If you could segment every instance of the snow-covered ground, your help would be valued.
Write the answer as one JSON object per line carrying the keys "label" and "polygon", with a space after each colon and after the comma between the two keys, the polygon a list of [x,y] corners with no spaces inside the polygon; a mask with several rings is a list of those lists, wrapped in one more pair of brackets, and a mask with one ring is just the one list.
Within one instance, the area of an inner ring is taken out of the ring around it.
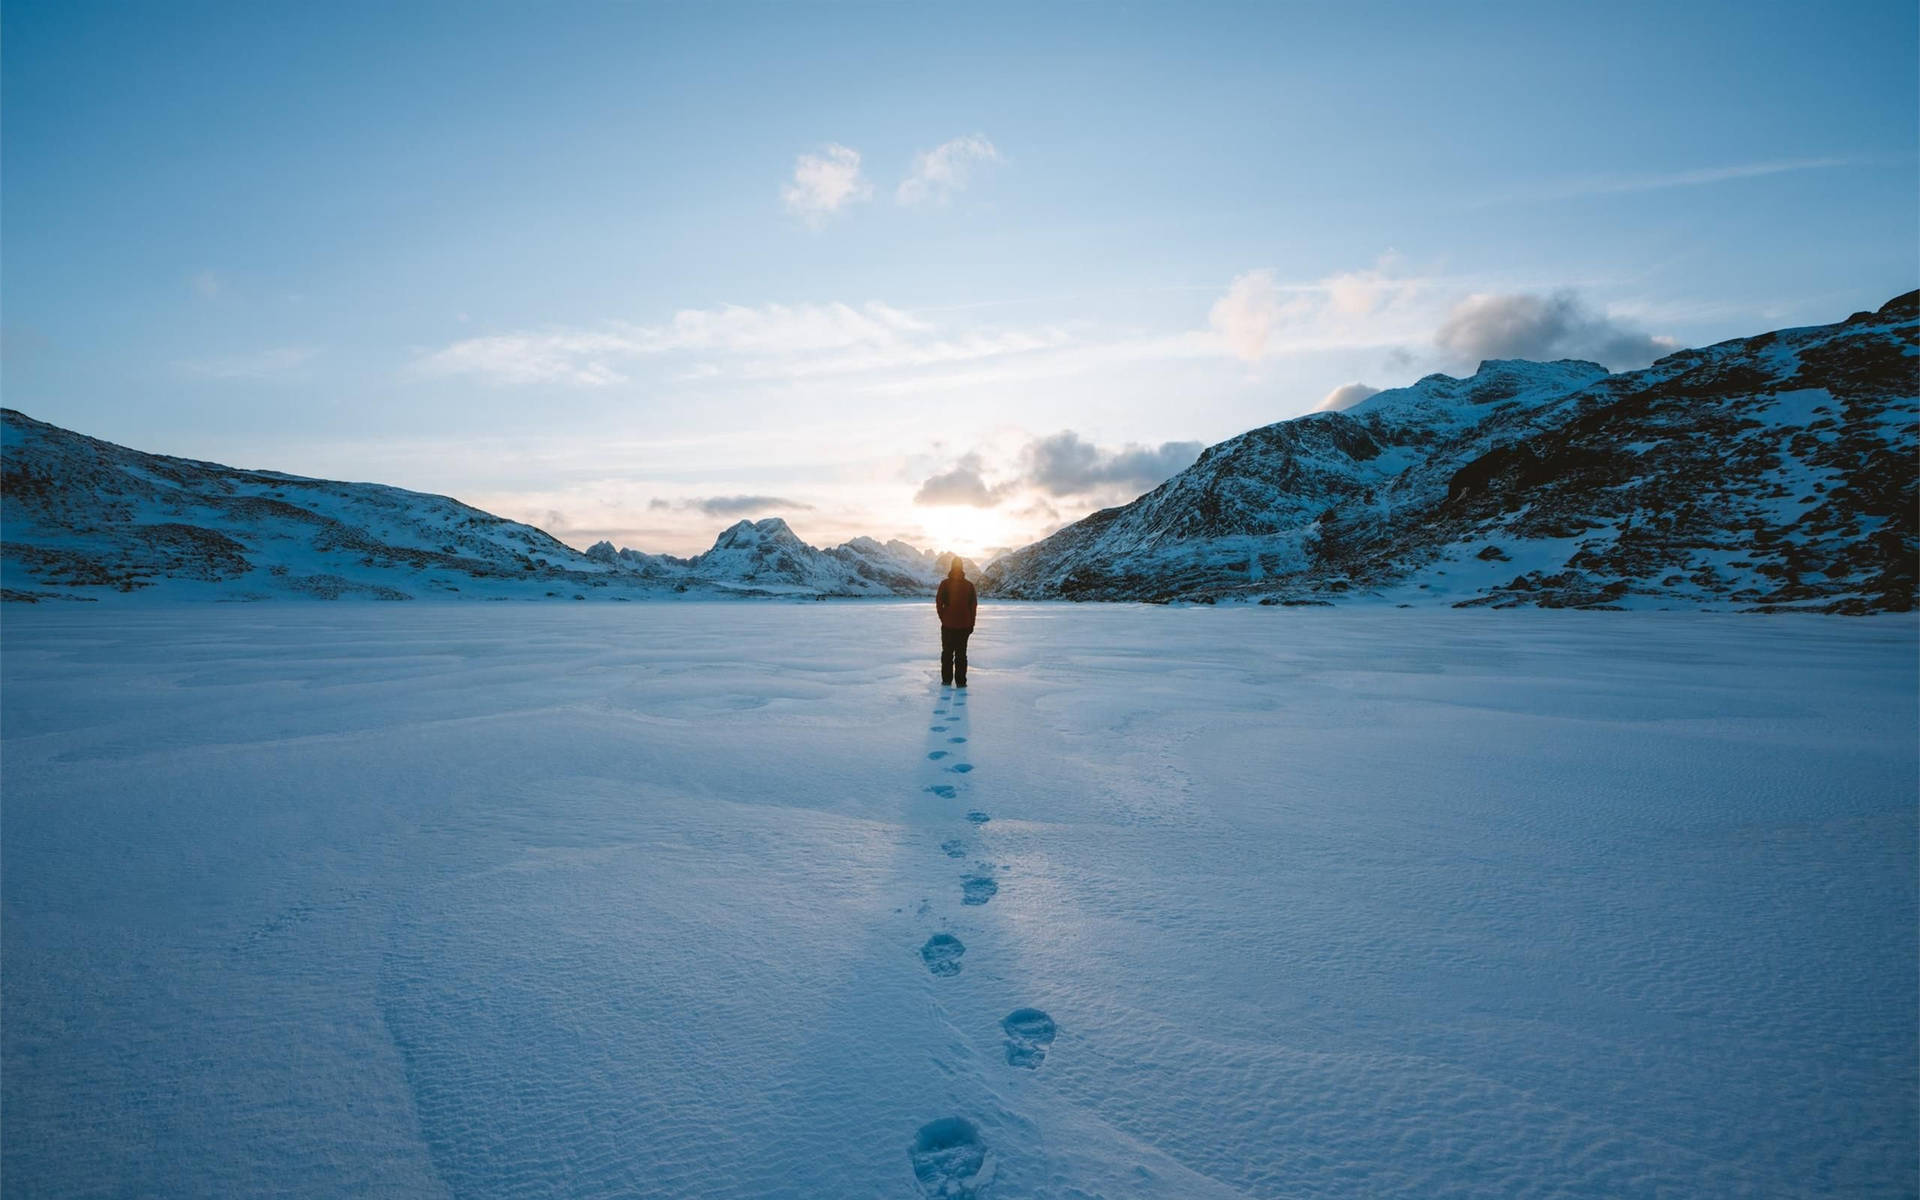
{"label": "snow-covered ground", "polygon": [[4,1161],[8,1195],[344,1195],[811,1197],[1809,1196],[1913,1196],[1916,1188],[1916,626],[1912,620],[1615,613],[988,606],[965,701],[937,686],[933,618],[923,604],[328,605],[8,608],[4,634]]}

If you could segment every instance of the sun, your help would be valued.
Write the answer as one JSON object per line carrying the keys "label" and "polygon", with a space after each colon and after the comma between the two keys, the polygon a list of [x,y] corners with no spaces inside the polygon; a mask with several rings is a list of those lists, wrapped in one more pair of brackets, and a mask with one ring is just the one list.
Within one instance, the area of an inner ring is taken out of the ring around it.
{"label": "sun", "polygon": [[1021,543],[1029,539],[1020,535],[1006,515],[998,510],[961,505],[916,508],[914,518],[924,535],[924,547],[937,553],[950,551],[977,562],[982,561],[989,550]]}

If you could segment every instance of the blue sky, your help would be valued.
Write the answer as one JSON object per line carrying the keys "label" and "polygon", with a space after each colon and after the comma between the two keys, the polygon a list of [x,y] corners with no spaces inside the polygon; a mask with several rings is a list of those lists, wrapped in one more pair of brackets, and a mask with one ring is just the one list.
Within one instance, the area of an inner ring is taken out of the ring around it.
{"label": "blue sky", "polygon": [[1145,488],[1203,444],[1313,409],[1342,385],[1399,386],[1431,371],[1470,372],[1480,356],[1595,357],[1623,369],[1679,345],[1841,318],[1920,283],[1914,4],[1526,5],[85,4],[8,1],[0,46],[0,300],[5,402],[44,419],[145,449],[449,493],[573,541],[691,552],[736,518],[781,514],[817,545],[864,533],[978,551],[1022,541]]}

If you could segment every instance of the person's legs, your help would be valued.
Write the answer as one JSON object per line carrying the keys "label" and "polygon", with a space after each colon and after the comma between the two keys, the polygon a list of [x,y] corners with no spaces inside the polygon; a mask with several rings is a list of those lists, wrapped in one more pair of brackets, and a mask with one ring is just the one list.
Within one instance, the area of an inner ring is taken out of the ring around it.
{"label": "person's legs", "polygon": [[950,631],[954,634],[953,681],[957,687],[966,688],[967,664],[967,642],[972,629]]}
{"label": "person's legs", "polygon": [[955,635],[958,631],[942,627],[941,632],[941,678],[943,685],[952,685],[955,677]]}

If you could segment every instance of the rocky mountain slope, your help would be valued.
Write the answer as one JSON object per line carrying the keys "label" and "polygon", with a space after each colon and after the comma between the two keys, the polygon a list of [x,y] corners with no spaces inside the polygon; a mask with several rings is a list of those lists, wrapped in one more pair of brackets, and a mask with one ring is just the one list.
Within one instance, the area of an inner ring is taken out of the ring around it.
{"label": "rocky mountain slope", "polygon": [[689,559],[619,550],[605,542],[582,554],[539,530],[442,497],[373,484],[335,482],[143,453],[42,423],[13,410],[1,410],[0,580],[7,600],[152,594],[180,598],[260,599],[278,595],[327,598],[506,597],[639,598],[664,595],[926,596],[937,583],[948,561],[906,545],[862,538],[827,551],[808,546],[777,518],[733,526],[706,553]]}
{"label": "rocky mountain slope", "polygon": [[1309,603],[1364,594],[1404,603],[1625,607],[1810,608],[1849,612],[1912,609],[1916,574],[1916,420],[1920,418],[1920,292],[1834,325],[1786,330],[1673,354],[1644,370],[1612,375],[1593,363],[1487,362],[1468,380],[1438,375],[1374,396],[1344,412],[1316,413],[1261,428],[1208,449],[1192,467],[1131,504],[1099,512],[988,566],[986,587],[1003,597]]}

